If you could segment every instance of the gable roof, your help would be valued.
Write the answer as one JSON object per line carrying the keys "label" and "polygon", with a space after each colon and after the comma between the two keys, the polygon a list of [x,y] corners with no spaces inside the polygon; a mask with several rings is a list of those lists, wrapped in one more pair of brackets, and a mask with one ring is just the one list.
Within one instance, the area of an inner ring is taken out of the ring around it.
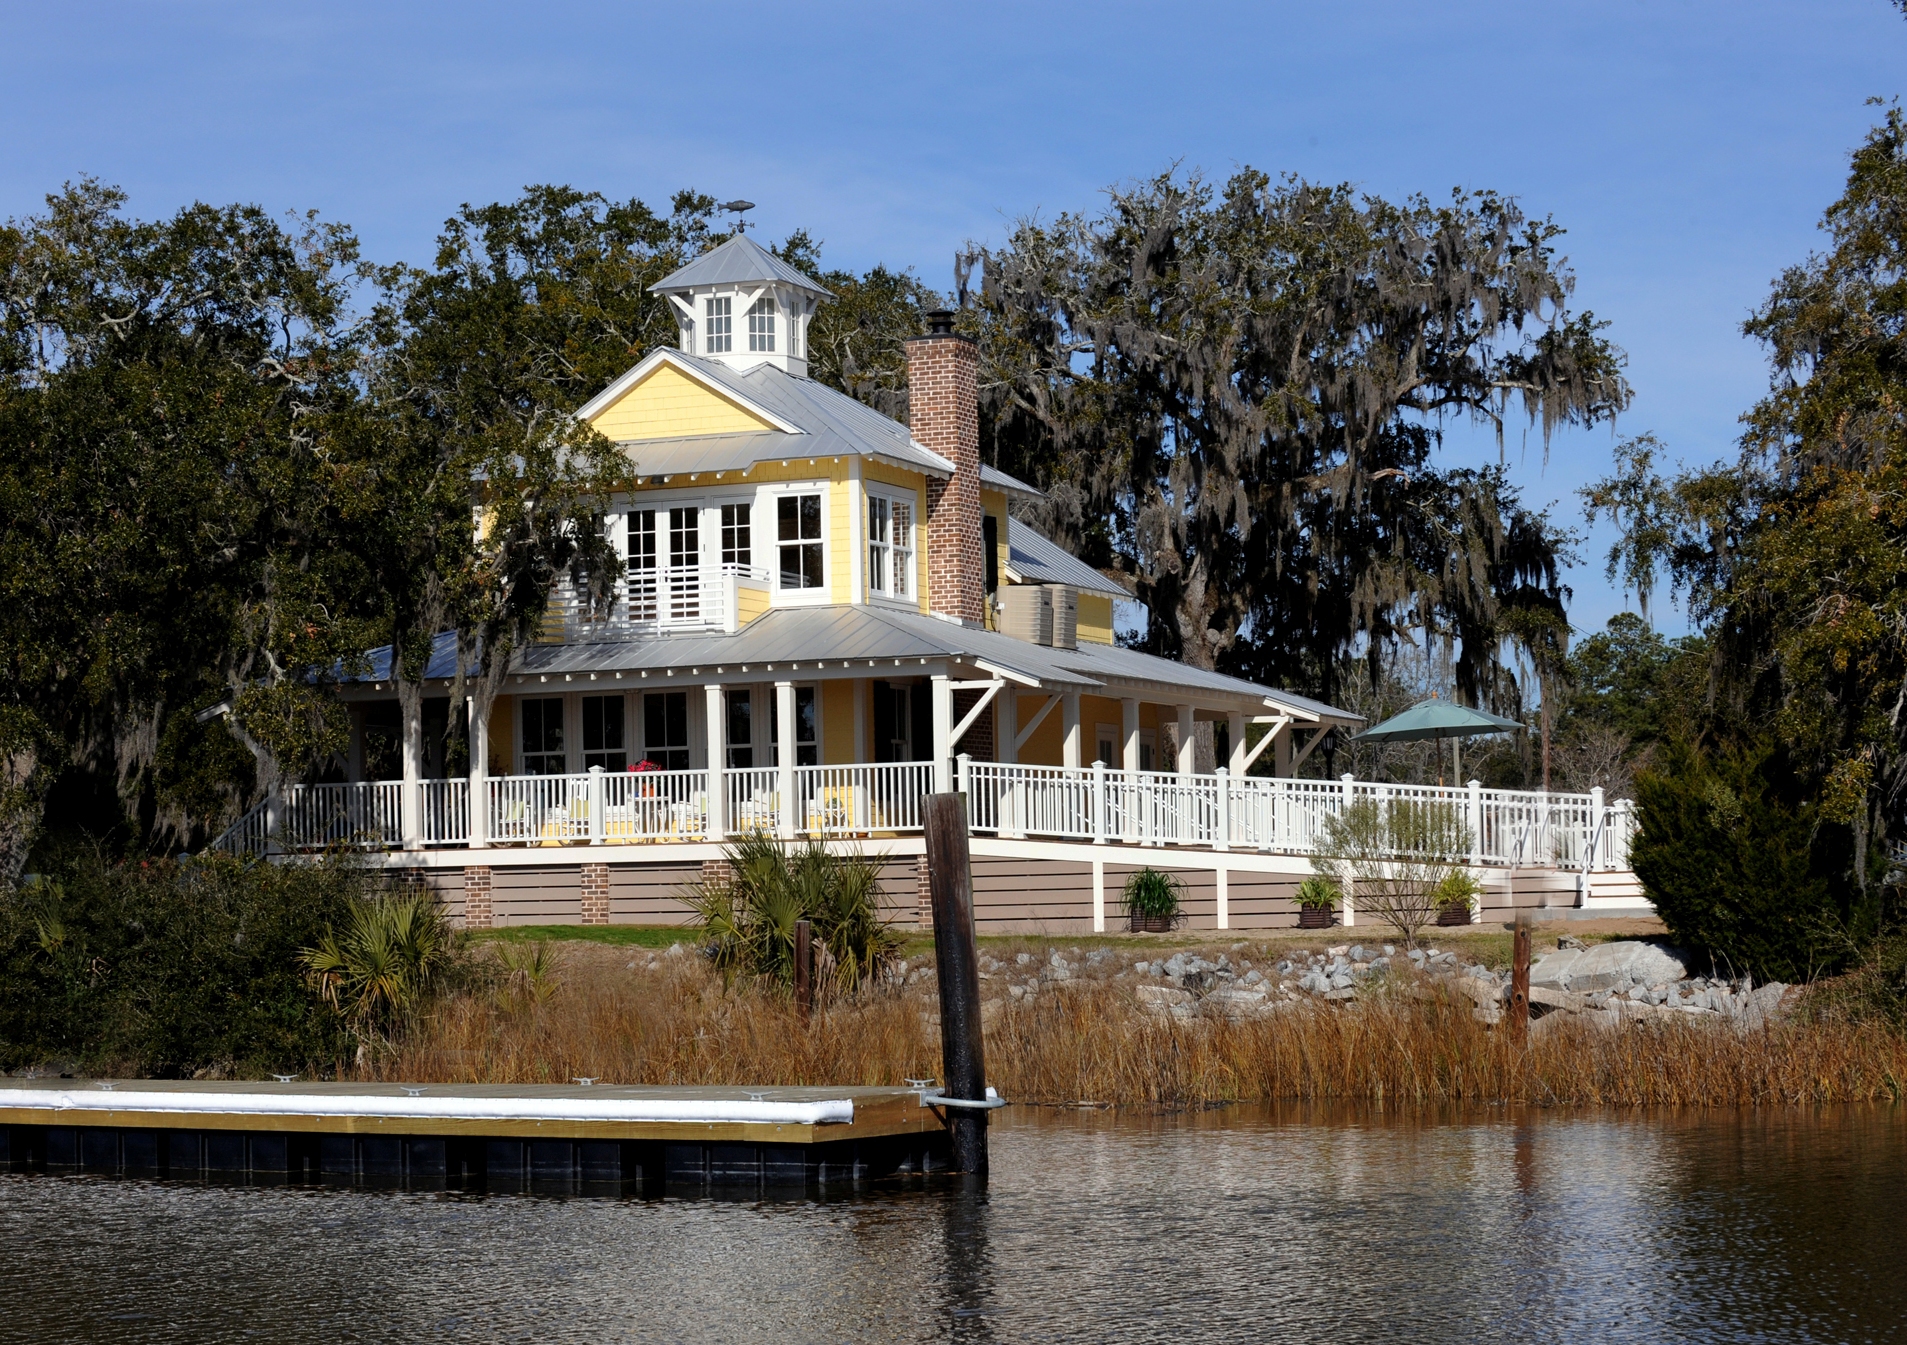
{"label": "gable roof", "polygon": [[1131,596],[1111,580],[1023,522],[1008,518],[1008,573],[1020,582],[1066,584],[1085,592],[1116,598],[1127,598]]}
{"label": "gable roof", "polygon": [[[668,347],[656,349],[578,410],[577,417],[588,422],[603,413],[644,381],[663,362],[777,428],[760,432],[687,436],[623,441],[642,475],[660,475],[740,469],[761,462],[810,457],[865,456],[944,478],[955,470],[951,461],[914,440],[907,426],[826,385],[765,363],[740,372],[722,363]],[[982,466],[981,485],[1039,499],[1038,491],[993,468]]]}
{"label": "gable roof", "polygon": [[790,285],[821,298],[833,298],[832,294],[804,274],[774,256],[743,234],[739,234],[679,269],[651,287],[652,292],[664,294],[682,292],[698,287],[773,282]]}

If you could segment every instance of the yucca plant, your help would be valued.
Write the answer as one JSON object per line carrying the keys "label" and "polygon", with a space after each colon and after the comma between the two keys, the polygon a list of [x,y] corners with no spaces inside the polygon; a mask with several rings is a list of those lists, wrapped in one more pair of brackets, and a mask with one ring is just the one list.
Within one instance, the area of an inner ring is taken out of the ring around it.
{"label": "yucca plant", "polygon": [[388,1040],[396,1028],[414,1015],[448,979],[459,959],[462,939],[445,918],[439,904],[427,894],[407,893],[358,900],[342,932],[328,928],[316,947],[304,949],[299,958],[311,986],[361,1041]]}
{"label": "yucca plant", "polygon": [[837,853],[814,841],[793,849],[757,832],[737,839],[725,849],[731,875],[726,881],[697,884],[688,897],[709,940],[709,955],[731,985],[739,977],[758,977],[779,988],[793,986],[796,924],[806,918],[838,989],[850,992],[876,979],[897,956],[902,938],[879,913],[878,861],[857,852]]}

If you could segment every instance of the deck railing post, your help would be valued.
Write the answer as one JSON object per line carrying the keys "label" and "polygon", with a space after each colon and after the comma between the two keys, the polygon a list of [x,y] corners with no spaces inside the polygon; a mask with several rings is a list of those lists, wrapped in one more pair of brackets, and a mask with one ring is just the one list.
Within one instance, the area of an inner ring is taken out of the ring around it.
{"label": "deck railing post", "polygon": [[1482,807],[1482,788],[1480,780],[1472,779],[1467,784],[1469,824],[1473,834],[1470,860],[1472,868],[1481,867],[1484,855],[1484,827]]}
{"label": "deck railing post", "polygon": [[1599,869],[1608,867],[1602,857],[1606,834],[1604,792],[1601,786],[1594,786],[1590,791],[1590,811],[1586,836],[1584,867]]}
{"label": "deck railing post", "polygon": [[589,841],[593,844],[602,844],[605,835],[606,789],[604,781],[605,769],[599,765],[590,767],[588,778],[588,813]]}
{"label": "deck railing post", "polygon": [[1090,807],[1092,815],[1092,838],[1094,844],[1105,845],[1108,839],[1106,783],[1107,769],[1103,759],[1093,762]]}
{"label": "deck railing post", "polygon": [[956,781],[955,792],[967,797],[969,801],[968,806],[969,817],[973,815],[971,800],[971,756],[967,753],[960,753],[956,758]]}
{"label": "deck railing post", "polygon": [[1231,795],[1229,771],[1222,766],[1216,769],[1216,789],[1217,815],[1215,821],[1215,848],[1220,851],[1229,850],[1231,841]]}

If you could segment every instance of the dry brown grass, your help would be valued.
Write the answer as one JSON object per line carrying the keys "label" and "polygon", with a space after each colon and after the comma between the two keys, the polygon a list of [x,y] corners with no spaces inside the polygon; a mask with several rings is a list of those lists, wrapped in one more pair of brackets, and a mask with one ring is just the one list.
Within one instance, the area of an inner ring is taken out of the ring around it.
{"label": "dry brown grass", "polygon": [[[1469,1003],[1380,993],[1350,1008],[1302,1003],[1257,1020],[1211,1021],[1163,1019],[1140,1008],[1129,980],[1086,980],[995,1008],[985,1042],[989,1077],[1007,1097],[1028,1103],[1179,1107],[1262,1100],[1338,1100],[1403,1107],[1454,1102],[1592,1105],[1748,1105],[1900,1100],[1907,1089],[1907,1037],[1868,1025],[1790,1022],[1751,1032],[1690,1024],[1630,1024],[1614,1032],[1566,1025],[1522,1048],[1472,1017]],[[785,1001],[755,993],[728,993],[697,957],[662,958],[648,971],[646,951],[630,970],[626,950],[571,947],[562,990],[542,1006],[510,1008],[483,996],[454,999],[367,1073],[378,1078],[429,1081],[543,1082],[590,1075],[611,1082],[685,1084],[891,1084],[939,1073],[939,1044],[932,997],[918,989],[827,1006],[804,1025]]]}

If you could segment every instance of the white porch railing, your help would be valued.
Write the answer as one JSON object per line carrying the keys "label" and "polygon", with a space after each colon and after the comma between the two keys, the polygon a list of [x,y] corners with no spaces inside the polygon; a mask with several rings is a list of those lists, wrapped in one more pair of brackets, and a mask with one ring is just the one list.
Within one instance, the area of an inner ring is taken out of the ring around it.
{"label": "white porch railing", "polygon": [[739,626],[740,588],[769,589],[768,571],[756,567],[714,564],[687,566],[632,567],[627,570],[606,613],[590,619],[578,594],[567,585],[559,589],[552,602],[550,620],[560,623],[568,637],[615,641],[663,631],[706,630],[734,630]]}
{"label": "white porch railing", "polygon": [[[1600,790],[1571,794],[1306,779],[1285,779],[1009,765],[958,759],[956,773],[974,831],[1002,836],[1302,854],[1316,853],[1331,817],[1362,800],[1444,806],[1472,838],[1470,861],[1477,865],[1596,870],[1626,869],[1636,818],[1627,799],[1606,805]],[[413,846],[616,844],[717,840],[754,831],[791,837],[877,837],[921,830],[921,798],[933,788],[930,762],[900,763],[731,769],[718,773],[721,827],[713,823],[710,772],[702,770],[495,777],[481,783],[482,837],[470,832],[470,782],[461,779],[420,781]],[[311,851],[340,846],[393,849],[406,845],[402,781],[293,786],[273,812],[262,803],[213,844],[228,852]]]}

